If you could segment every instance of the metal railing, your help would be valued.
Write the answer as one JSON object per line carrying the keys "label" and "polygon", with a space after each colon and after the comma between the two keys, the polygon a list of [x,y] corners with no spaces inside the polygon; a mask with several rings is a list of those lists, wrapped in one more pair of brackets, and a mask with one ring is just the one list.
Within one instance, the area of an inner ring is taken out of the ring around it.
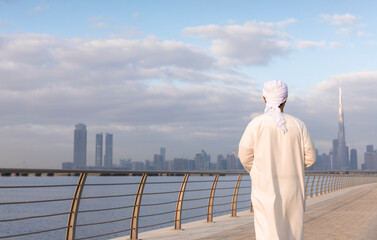
{"label": "metal railing", "polygon": [[[27,239],[55,238],[62,238],[65,234],[65,239],[70,240],[77,239],[105,239],[122,236],[129,235],[131,239],[138,239],[138,232],[154,229],[165,226],[173,226],[177,230],[182,229],[182,223],[192,221],[196,219],[206,219],[208,223],[212,223],[214,216],[228,214],[233,217],[237,217],[237,212],[243,210],[253,211],[250,199],[251,190],[250,177],[246,172],[157,172],[153,171],[145,172],[117,171],[77,170],[66,171],[62,170],[52,170],[0,169],[1,176],[45,176],[41,182],[38,178],[24,178],[16,183],[8,180],[8,184],[0,182],[0,196],[7,196],[0,199],[0,221],[0,239],[7,239],[27,237]],[[311,198],[356,185],[377,182],[377,175],[371,174],[347,174],[340,172],[333,174],[318,172],[306,173],[305,187],[306,197]],[[77,176],[66,178],[47,178],[54,175]],[[0,179],[20,179],[3,177]],[[64,194],[58,192],[61,188]],[[115,176],[110,178],[101,176]],[[54,225],[55,222],[62,225]]]}

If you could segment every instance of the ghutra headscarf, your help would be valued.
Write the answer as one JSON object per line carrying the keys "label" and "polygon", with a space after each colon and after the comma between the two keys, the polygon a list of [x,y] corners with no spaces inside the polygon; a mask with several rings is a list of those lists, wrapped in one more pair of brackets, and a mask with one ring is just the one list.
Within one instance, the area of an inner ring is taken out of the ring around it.
{"label": "ghutra headscarf", "polygon": [[285,101],[287,99],[288,95],[288,89],[287,84],[279,80],[273,80],[264,83],[263,94],[266,100],[266,107],[264,112],[272,116],[277,126],[285,133],[288,131],[286,127],[285,121],[280,110],[279,105]]}

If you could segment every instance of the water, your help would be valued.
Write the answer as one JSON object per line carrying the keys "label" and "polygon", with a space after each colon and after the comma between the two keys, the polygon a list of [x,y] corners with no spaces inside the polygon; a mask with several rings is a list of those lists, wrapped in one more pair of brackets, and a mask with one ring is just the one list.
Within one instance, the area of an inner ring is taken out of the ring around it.
{"label": "water", "polygon": [[[120,231],[124,232],[91,239],[107,239],[129,235],[130,220],[87,226],[79,226],[85,224],[115,220],[132,217],[132,207],[98,212],[82,212],[87,210],[124,207],[133,205],[139,182],[141,177],[137,176],[104,177],[94,176],[88,176],[83,192],[82,197],[108,196],[132,194],[132,196],[82,199],[80,203],[80,212],[77,221],[76,238],[80,238]],[[175,212],[166,213],[164,212],[174,211],[183,176],[148,176],[143,195],[140,209],[139,230],[141,232],[164,227],[174,227]],[[10,222],[0,222],[0,237],[3,236],[66,227],[71,200],[53,202],[10,205],[0,205],[0,219],[9,219],[59,213],[68,213],[63,215]],[[182,224],[193,221],[201,220],[206,221],[207,206],[211,187],[214,176],[205,177],[191,176],[187,185],[183,203]],[[73,197],[75,186],[66,187],[36,188],[0,189],[0,202],[12,202],[31,201],[51,199],[69,199]],[[231,202],[234,189],[238,176],[221,176],[217,185],[214,203],[214,216],[231,215]],[[49,185],[75,185],[79,177],[0,177],[0,186],[22,186]],[[250,176],[244,175],[240,187],[237,208],[241,210],[247,210],[250,206]],[[14,238],[11,239],[65,239],[65,229]],[[125,183],[129,185],[115,185],[99,186],[90,184],[111,184]],[[145,206],[150,204],[170,202],[175,202],[162,205]],[[160,226],[149,226],[161,222],[169,222]],[[187,199],[199,199],[189,201]],[[157,193],[172,192],[163,194]]]}

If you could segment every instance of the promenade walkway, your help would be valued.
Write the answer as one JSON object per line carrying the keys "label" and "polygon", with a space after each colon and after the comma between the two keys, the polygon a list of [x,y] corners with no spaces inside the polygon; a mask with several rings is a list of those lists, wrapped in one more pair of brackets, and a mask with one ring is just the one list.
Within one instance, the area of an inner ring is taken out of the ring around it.
{"label": "promenade walkway", "polygon": [[[377,240],[377,183],[363,185],[345,189],[315,198],[307,200],[307,204],[305,216],[305,240],[312,240],[325,239],[336,240],[340,239],[365,240]],[[184,230],[172,230],[172,228],[166,228],[138,234],[139,238],[144,240],[159,239],[171,240],[176,239],[204,239],[213,240],[217,239],[228,240],[255,239],[253,220],[253,216],[249,211],[238,213],[238,217],[223,216],[215,218],[215,223],[207,223],[204,221],[199,221],[182,225]],[[128,237],[118,238],[118,240],[129,239]]]}

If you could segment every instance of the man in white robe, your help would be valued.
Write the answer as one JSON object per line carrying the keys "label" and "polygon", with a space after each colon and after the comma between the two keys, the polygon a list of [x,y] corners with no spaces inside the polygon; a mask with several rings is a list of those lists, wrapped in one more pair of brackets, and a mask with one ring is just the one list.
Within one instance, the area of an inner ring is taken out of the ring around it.
{"label": "man in white robe", "polygon": [[250,173],[252,184],[252,201],[254,209],[254,220],[256,240],[303,240],[303,227],[305,204],[304,170],[315,163],[315,150],[306,126],[302,121],[290,115],[282,113],[288,96],[288,87],[283,81],[270,81],[265,83],[263,91],[263,97],[266,103],[265,113],[253,119],[248,125],[239,143],[239,158],[245,169]]}

